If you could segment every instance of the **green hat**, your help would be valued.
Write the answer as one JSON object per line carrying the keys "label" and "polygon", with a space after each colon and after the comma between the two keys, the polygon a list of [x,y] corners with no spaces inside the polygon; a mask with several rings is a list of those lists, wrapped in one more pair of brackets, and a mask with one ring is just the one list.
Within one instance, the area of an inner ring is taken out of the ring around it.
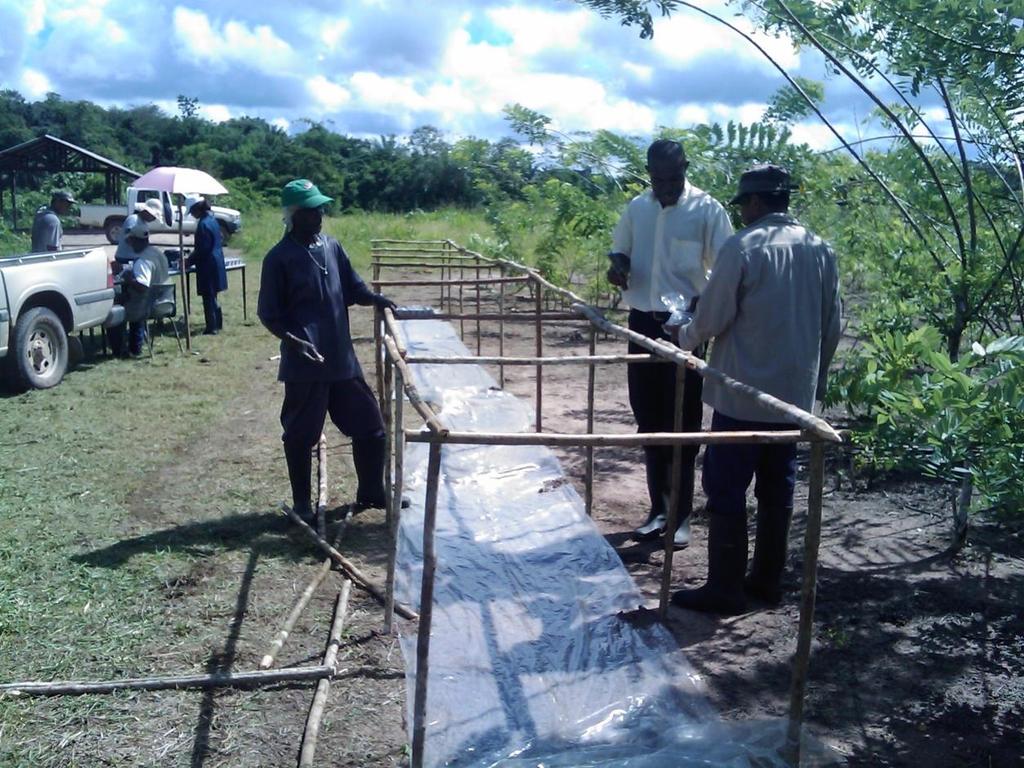
{"label": "green hat", "polygon": [[296,179],[284,186],[281,195],[281,204],[283,208],[297,207],[302,208],[316,208],[331,203],[333,199],[322,194],[312,182],[306,179]]}

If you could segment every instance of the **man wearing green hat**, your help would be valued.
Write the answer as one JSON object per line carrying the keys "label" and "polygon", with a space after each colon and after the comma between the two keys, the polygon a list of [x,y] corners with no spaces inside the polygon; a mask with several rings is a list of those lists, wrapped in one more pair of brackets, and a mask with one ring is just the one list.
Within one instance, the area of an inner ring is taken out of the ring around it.
{"label": "man wearing green hat", "polygon": [[280,196],[287,230],[279,243],[269,251],[263,262],[257,315],[268,330],[282,340],[278,379],[286,386],[281,413],[284,449],[296,513],[311,521],[311,451],[320,436],[327,413],[338,428],[352,439],[353,456],[358,482],[356,508],[383,508],[386,500],[383,477],[386,458],[384,425],[377,401],[365,381],[350,336],[348,307],[354,304],[394,308],[394,301],[371,291],[354,270],[344,249],[334,238],[321,233],[324,207],[333,201],[308,180],[300,178],[285,185]]}

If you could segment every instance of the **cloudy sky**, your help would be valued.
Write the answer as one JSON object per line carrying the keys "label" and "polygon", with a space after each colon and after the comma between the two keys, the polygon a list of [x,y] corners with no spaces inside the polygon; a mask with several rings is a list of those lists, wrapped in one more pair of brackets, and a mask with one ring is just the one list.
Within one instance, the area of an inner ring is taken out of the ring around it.
{"label": "cloudy sky", "polygon": [[[244,115],[257,115],[291,130],[301,129],[303,118],[326,122],[335,131],[356,135],[402,134],[427,123],[455,136],[498,137],[509,133],[500,110],[515,101],[553,117],[562,130],[610,129],[644,137],[661,125],[684,127],[698,122],[758,119],[769,96],[785,82],[760,53],[729,29],[688,10],[657,22],[654,40],[640,40],[636,29],[627,29],[567,0],[293,0],[289,2],[169,0],[0,0],[0,87],[16,89],[33,101],[54,90],[67,100],[86,99],[109,106],[154,103],[175,114],[177,94],[198,97],[204,117],[215,120]],[[762,37],[761,42],[789,73],[819,79],[826,77],[822,60],[809,52],[796,52],[788,40]],[[851,136],[868,109],[846,85],[829,83],[826,100],[829,115]],[[797,136],[820,148],[835,145],[822,125],[800,125]],[[750,25],[713,0],[705,4],[748,30]]]}

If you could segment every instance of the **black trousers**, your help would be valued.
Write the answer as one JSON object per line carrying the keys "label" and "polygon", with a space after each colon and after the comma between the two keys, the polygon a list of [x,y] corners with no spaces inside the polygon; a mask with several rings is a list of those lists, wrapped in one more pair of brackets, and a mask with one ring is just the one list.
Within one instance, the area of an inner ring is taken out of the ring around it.
{"label": "black trousers", "polygon": [[218,331],[222,329],[223,325],[223,321],[222,310],[219,304],[216,293],[201,295],[204,311],[205,329],[208,331]]}
{"label": "black trousers", "polygon": [[[675,393],[675,366],[670,364],[643,363],[627,365],[629,399],[639,432],[672,432],[674,425]],[[651,504],[650,515],[667,514],[671,484],[672,446],[644,446],[644,452],[648,487]],[[685,374],[683,404],[683,431],[701,431],[703,407],[702,400],[703,379],[694,371],[688,369]],[[692,510],[695,462],[699,446],[683,446],[680,501],[678,510],[679,520],[686,519]],[[631,310],[628,319],[629,329],[653,339],[670,340],[661,328],[670,313],[655,313]],[[630,354],[648,353],[646,349],[630,341],[627,349]]]}
{"label": "black trousers", "polygon": [[373,392],[362,377],[326,382],[285,382],[285,394],[281,412],[282,436],[295,509],[309,511],[311,494],[311,451],[321,435],[327,414],[339,430],[353,440],[353,457],[358,481],[357,502],[379,505],[385,497],[383,482],[385,436],[382,416]]}

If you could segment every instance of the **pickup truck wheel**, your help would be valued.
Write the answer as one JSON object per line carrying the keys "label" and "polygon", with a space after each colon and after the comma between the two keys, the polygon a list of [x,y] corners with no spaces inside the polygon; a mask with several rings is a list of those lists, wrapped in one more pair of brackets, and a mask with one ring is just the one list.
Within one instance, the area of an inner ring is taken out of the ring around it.
{"label": "pickup truck wheel", "polygon": [[116,218],[107,220],[104,225],[104,229],[105,235],[109,243],[116,245],[120,243],[123,227],[124,219],[120,218]]}
{"label": "pickup truck wheel", "polygon": [[15,382],[20,389],[33,388],[41,389],[53,387],[61,381],[67,368],[68,358],[67,334],[60,320],[54,312],[44,307],[36,307],[25,312],[18,320],[15,326],[12,365]]}

